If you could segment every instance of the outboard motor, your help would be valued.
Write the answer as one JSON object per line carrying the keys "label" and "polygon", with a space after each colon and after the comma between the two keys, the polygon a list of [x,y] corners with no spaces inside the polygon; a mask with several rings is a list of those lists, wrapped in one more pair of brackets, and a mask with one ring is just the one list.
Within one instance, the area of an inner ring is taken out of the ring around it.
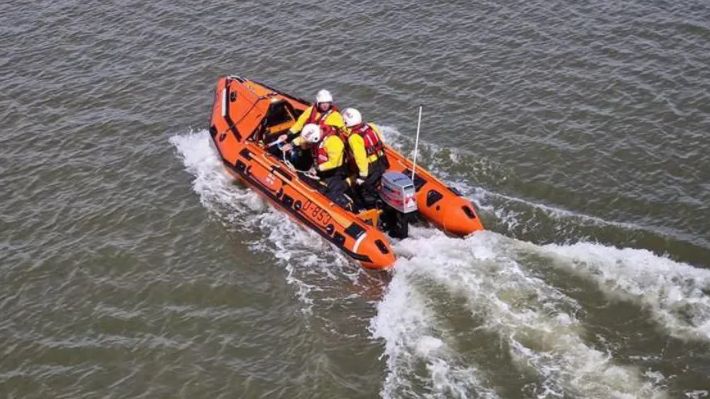
{"label": "outboard motor", "polygon": [[397,238],[406,238],[408,235],[408,224],[415,212],[418,210],[415,196],[416,192],[415,187],[411,179],[403,173],[391,171],[388,171],[383,174],[379,191],[379,196],[385,204],[381,218],[383,230],[387,232],[390,236]]}

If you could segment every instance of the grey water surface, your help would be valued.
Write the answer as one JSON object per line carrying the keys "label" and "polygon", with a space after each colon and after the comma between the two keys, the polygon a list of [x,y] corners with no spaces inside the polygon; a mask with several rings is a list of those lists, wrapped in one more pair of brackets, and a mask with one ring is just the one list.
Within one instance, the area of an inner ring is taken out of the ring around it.
{"label": "grey water surface", "polygon": [[[397,1],[285,2],[263,1],[11,1],[0,5],[0,398],[476,398],[710,398],[710,3],[703,1]],[[249,77],[307,99],[327,87],[341,106],[357,106],[368,119],[382,125],[388,142],[411,155],[418,105],[424,106],[420,163],[474,200],[488,231],[457,240],[426,226],[414,227],[410,238],[393,243],[400,258],[391,274],[368,273],[224,174],[206,132],[216,80],[227,73]]]}

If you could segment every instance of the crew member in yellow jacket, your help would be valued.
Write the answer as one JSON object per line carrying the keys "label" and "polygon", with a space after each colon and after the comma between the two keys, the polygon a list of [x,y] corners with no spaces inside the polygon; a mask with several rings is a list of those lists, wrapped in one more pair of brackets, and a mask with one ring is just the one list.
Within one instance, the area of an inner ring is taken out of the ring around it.
{"label": "crew member in yellow jacket", "polygon": [[331,130],[323,130],[318,124],[306,124],[302,130],[301,136],[293,141],[297,145],[301,145],[300,141],[310,145],[311,153],[314,162],[313,166],[320,180],[325,186],[325,195],[334,202],[344,207],[349,207],[350,200],[344,195],[348,187],[346,181],[346,167],[344,163],[345,147],[344,143],[337,133]]}
{"label": "crew member in yellow jacket", "polygon": [[333,98],[331,94],[328,90],[322,89],[317,93],[315,104],[307,108],[299,117],[289,130],[289,141],[298,134],[306,124],[317,124],[323,130],[335,129],[340,130],[345,128],[343,118],[338,109],[333,103]]}
{"label": "crew member in yellow jacket", "polygon": [[308,165],[307,160],[302,151],[306,149],[303,140],[297,140],[301,131],[306,124],[315,124],[319,126],[323,132],[328,133],[334,132],[339,133],[345,128],[343,119],[338,109],[334,104],[332,95],[328,90],[322,89],[317,93],[315,104],[307,108],[304,111],[290,128],[288,134],[282,135],[278,138],[279,142],[290,142],[282,148],[289,152],[293,146],[302,147],[291,152],[291,161],[298,169],[307,169]]}
{"label": "crew member in yellow jacket", "polygon": [[374,123],[364,123],[360,112],[354,108],[346,108],[343,113],[350,152],[357,166],[358,175],[355,181],[357,195],[361,206],[365,208],[370,208],[374,206],[377,199],[377,187],[383,174],[389,166],[384,150],[384,144],[380,131]]}

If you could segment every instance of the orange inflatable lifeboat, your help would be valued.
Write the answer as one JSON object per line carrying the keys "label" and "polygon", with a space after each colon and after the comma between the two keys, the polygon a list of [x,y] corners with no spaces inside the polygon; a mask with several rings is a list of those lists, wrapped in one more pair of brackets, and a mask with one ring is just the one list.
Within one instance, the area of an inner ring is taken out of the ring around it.
{"label": "orange inflatable lifeboat", "polygon": [[[383,224],[377,222],[382,210],[374,209],[356,214],[334,203],[322,193],[319,184],[268,151],[265,141],[286,132],[310,103],[254,81],[234,76],[219,78],[215,92],[209,131],[227,171],[236,178],[253,188],[294,219],[318,233],[366,268],[373,269],[389,269],[394,263],[395,257],[387,234],[380,229]],[[471,202],[418,166],[414,180],[407,179],[411,195],[416,201],[417,214],[452,235],[463,236],[484,228]],[[387,145],[385,153],[390,165],[387,174],[394,177],[411,175],[412,162]]]}

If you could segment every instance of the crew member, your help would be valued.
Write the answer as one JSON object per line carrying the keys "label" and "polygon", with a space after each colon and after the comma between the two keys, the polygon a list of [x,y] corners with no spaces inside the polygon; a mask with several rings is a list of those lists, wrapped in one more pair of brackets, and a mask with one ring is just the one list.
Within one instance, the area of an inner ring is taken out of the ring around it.
{"label": "crew member", "polygon": [[314,163],[314,168],[320,180],[325,186],[325,195],[334,202],[345,208],[349,208],[350,202],[345,194],[348,187],[346,181],[346,173],[344,165],[344,144],[342,140],[334,130],[323,130],[316,124],[309,123],[303,127],[300,138],[306,143],[310,145],[311,153]]}
{"label": "crew member", "polygon": [[[319,126],[324,133],[339,133],[345,128],[342,116],[333,102],[333,98],[331,94],[328,90],[323,89],[317,92],[315,104],[309,107],[301,114],[297,120],[291,127],[288,134],[284,134],[277,139],[281,142],[292,142],[293,145],[286,144],[281,150],[287,151],[291,150],[293,146],[299,146],[303,145],[303,140],[296,140],[299,134],[306,124],[315,124]],[[303,154],[298,149],[291,152],[291,161],[298,169],[307,169],[308,165],[304,167]]]}
{"label": "crew member", "polygon": [[360,112],[354,108],[348,108],[343,111],[343,116],[348,136],[348,143],[352,157],[357,167],[356,190],[354,190],[360,198],[361,206],[365,208],[373,208],[377,199],[377,187],[383,174],[389,165],[384,150],[384,143],[378,128],[372,123],[364,123]]}

